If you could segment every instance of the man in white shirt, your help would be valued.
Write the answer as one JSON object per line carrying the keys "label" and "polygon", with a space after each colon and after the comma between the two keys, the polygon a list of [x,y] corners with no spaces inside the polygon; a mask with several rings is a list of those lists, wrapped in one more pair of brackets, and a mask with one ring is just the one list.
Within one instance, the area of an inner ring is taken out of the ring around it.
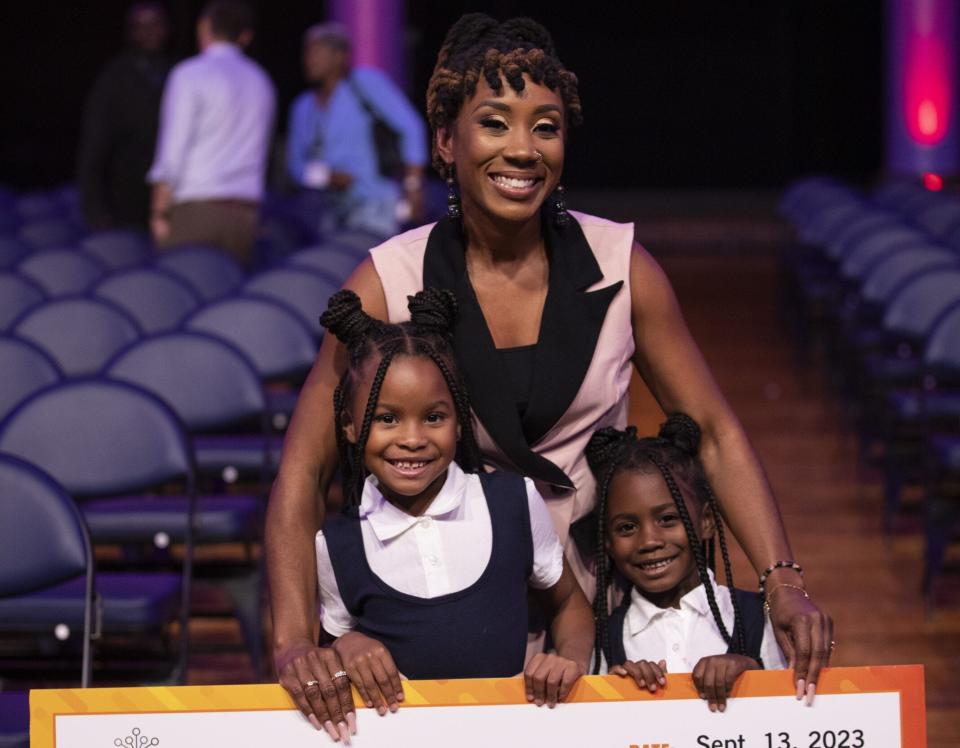
{"label": "man in white shirt", "polygon": [[268,150],[275,109],[275,91],[268,75],[242,52],[253,38],[253,13],[246,4],[233,0],[214,0],[205,5],[197,24],[199,54],[175,66],[167,81],[161,106],[160,129],[154,161],[147,178],[152,185],[151,231],[159,247],[188,243],[201,243],[221,247],[245,265],[249,264],[256,231],[258,207],[263,195]]}

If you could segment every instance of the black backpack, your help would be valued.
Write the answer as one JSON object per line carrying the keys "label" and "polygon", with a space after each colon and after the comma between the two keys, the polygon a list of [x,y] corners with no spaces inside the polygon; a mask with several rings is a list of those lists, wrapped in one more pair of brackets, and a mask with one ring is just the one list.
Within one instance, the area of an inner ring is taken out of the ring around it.
{"label": "black backpack", "polygon": [[382,176],[393,179],[402,179],[405,172],[405,165],[400,147],[400,134],[379,116],[376,110],[365,96],[360,87],[354,79],[350,77],[349,82],[351,89],[361,105],[374,121],[372,131],[377,155],[379,172]]}

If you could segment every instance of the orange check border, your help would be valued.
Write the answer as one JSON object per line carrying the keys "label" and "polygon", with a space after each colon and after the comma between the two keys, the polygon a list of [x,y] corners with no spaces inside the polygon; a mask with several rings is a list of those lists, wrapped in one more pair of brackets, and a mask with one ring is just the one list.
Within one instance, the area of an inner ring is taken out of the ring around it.
{"label": "orange check border", "polygon": [[[263,711],[291,710],[296,708],[280,685],[258,685],[66,689],[35,690],[30,693],[31,748],[56,748],[55,718],[60,715],[142,714],[147,713]],[[924,673],[922,665],[888,666],[826,669],[820,674],[817,695],[896,692],[900,694],[902,748],[926,748],[926,731]],[[473,679],[438,681],[408,681],[404,683],[405,699],[403,708],[439,706],[506,705],[526,703],[522,678],[505,679]],[[668,675],[668,687],[654,695],[638,689],[631,680],[614,676],[588,676],[581,679],[568,697],[567,702],[644,701],[698,699],[697,693],[689,674]],[[732,692],[733,697],[788,696],[795,693],[791,671],[755,671],[745,673]],[[355,693],[357,707],[363,707]]]}

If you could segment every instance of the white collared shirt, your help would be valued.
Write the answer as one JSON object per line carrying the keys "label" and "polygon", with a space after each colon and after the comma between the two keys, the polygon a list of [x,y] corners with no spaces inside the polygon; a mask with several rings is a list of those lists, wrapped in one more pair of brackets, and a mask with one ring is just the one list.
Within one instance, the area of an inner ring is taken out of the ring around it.
{"label": "white collared shirt", "polygon": [[199,54],[175,66],[168,77],[162,100],[159,131],[154,162],[147,176],[147,182],[166,184],[172,189],[174,204],[191,200],[218,199],[239,199],[259,201],[263,194],[268,151],[275,109],[274,87],[267,74],[235,45],[218,41]]}
{"label": "white collared shirt", "polygon": [[[727,653],[728,646],[719,630],[709,606],[704,586],[701,584],[682,597],[679,608],[660,608],[648,600],[635,588],[631,591],[631,602],[624,621],[623,641],[626,658],[631,661],[646,660],[655,662],[666,660],[668,673],[690,673],[702,657]],[[771,623],[767,617],[760,653],[765,669],[786,669],[786,660],[775,639]],[[720,613],[728,632],[733,633],[734,614],[729,588],[716,584],[713,573],[708,570]]]}
{"label": "white collared shirt", "polygon": [[[478,475],[464,473],[455,462],[450,464],[443,487],[422,516],[414,517],[391,505],[378,490],[375,478],[369,477],[364,487],[359,511],[364,549],[371,571],[388,585],[399,592],[428,599],[465,589],[478,580],[489,563],[492,546],[492,529],[488,507]],[[529,582],[532,588],[545,589],[557,583],[563,570],[563,552],[547,507],[530,478],[525,480],[533,543],[533,567]],[[340,636],[356,627],[356,620],[347,610],[342,600],[332,566],[326,541],[321,529],[315,539],[322,622],[324,629],[333,636]]]}

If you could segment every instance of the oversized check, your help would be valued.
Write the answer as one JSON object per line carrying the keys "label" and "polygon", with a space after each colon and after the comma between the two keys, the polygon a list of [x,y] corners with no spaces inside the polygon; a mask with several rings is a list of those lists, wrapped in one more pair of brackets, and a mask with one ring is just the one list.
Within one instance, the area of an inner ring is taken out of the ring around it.
{"label": "oversized check", "polygon": [[[631,680],[613,676],[583,677],[567,700],[552,710],[526,703],[521,679],[493,679],[404,682],[405,702],[398,712],[381,717],[371,710],[360,707],[354,746],[414,746],[425,748],[481,748],[508,746],[545,746],[565,748],[926,748],[923,667],[911,666],[836,668],[822,672],[814,705],[809,707],[796,700],[790,671],[748,672],[738,681],[725,713],[711,713],[687,675],[669,675],[667,687],[655,695],[639,690]],[[34,690],[30,697],[32,748],[178,748],[243,747],[294,748],[333,745],[326,733],[314,731],[278,685]]]}

